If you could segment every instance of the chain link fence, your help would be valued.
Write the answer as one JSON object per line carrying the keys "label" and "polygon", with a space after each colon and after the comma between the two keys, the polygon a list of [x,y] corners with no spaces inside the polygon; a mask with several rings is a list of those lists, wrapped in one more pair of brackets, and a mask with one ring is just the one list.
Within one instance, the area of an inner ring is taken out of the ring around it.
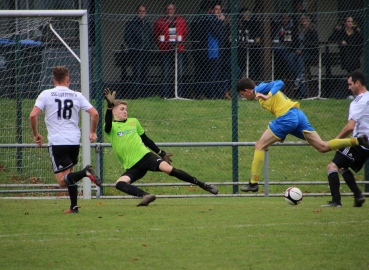
{"label": "chain link fence", "polygon": [[[4,2],[0,4],[1,9],[89,9],[90,100],[102,115],[98,130],[98,143],[108,143],[102,128],[105,111],[102,90],[107,87],[116,92],[118,98],[128,100],[129,116],[138,118],[143,126],[147,135],[156,142],[255,142],[260,136],[273,116],[262,110],[256,102],[249,102],[240,98],[233,87],[238,79],[245,75],[258,82],[282,79],[285,83],[283,90],[290,98],[299,100],[311,123],[325,140],[335,137],[346,123],[348,107],[352,97],[347,87],[347,74],[356,69],[364,70],[365,25],[366,10],[362,1],[343,2],[338,1],[283,1],[271,4],[267,1],[181,1],[174,3],[148,1],[141,5],[131,1],[67,1],[63,2],[28,0],[18,4]],[[46,148],[5,147],[9,144],[31,144],[33,139],[28,117],[37,96],[43,90],[52,87],[51,67],[65,64],[71,71],[71,88],[80,91],[80,63],[51,30],[50,24],[75,54],[79,55],[79,28],[77,18],[0,18],[0,117],[2,124],[0,128],[0,184],[56,184]],[[248,181],[254,147],[203,147],[164,146],[165,152],[175,152],[173,165],[186,171],[204,181],[213,182]],[[334,154],[320,154],[311,147],[271,147],[269,154],[269,181],[321,181],[326,179],[325,168]],[[105,147],[98,153],[91,149],[92,163],[96,162],[96,154],[101,162],[100,174],[105,183],[112,185],[124,170],[110,147]],[[187,194],[202,192],[196,188],[177,186],[156,188],[150,186],[147,190],[160,194]],[[178,181],[162,173],[147,173],[141,183],[165,183]],[[233,193],[234,189],[230,186],[221,188],[221,193]],[[104,194],[116,195],[114,188],[104,188]],[[305,190],[320,192],[328,189],[321,186]],[[46,129],[41,117],[39,125],[46,138]],[[282,192],[286,186],[276,186],[272,192]],[[358,180],[364,180],[364,172],[357,174]],[[299,141],[290,135],[287,140],[294,142]]]}

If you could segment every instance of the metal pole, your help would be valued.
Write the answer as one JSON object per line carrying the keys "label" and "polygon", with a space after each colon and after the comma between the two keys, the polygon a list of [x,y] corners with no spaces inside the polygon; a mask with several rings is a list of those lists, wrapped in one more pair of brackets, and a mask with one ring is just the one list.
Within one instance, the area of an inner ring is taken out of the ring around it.
{"label": "metal pole", "polygon": [[[238,77],[238,69],[237,64],[238,56],[237,52],[238,48],[237,42],[238,30],[238,0],[231,0],[231,38],[232,36],[231,45],[231,68],[232,72],[231,76],[232,96],[232,142],[238,142],[238,93],[236,88]],[[238,147],[233,145],[232,150],[232,182],[238,182]],[[238,185],[233,185],[233,193],[236,194],[238,193]]]}
{"label": "metal pole", "polygon": [[273,61],[275,61],[274,56],[274,48],[273,48],[271,53],[272,55],[271,59],[272,57],[271,70],[272,68],[271,72],[272,72],[271,76],[271,80],[274,81],[274,66],[275,62]]}
{"label": "metal pole", "polygon": [[[16,91],[16,111],[17,133],[17,142],[18,144],[22,144],[22,91],[23,85],[22,66],[22,62],[21,39],[19,34],[18,33],[15,37],[16,41],[15,53],[16,73],[15,77]],[[20,174],[22,171],[22,148],[17,148],[17,169]]]}
{"label": "metal pole", "polygon": [[[87,12],[79,19],[80,39],[80,48],[81,70],[81,91],[88,101],[89,99],[89,63],[88,32],[88,27]],[[89,137],[90,127],[90,117],[86,112],[82,112],[82,147],[83,167],[84,167],[91,163],[91,153]],[[91,199],[91,182],[88,178],[84,178],[83,183],[83,199]]]}
{"label": "metal pole", "polygon": [[319,49],[319,54],[318,71],[318,100],[321,96],[321,88],[322,72],[322,54],[320,46]]}
{"label": "metal pole", "polygon": [[269,172],[268,168],[269,164],[269,159],[268,150],[265,151],[264,164],[264,191],[265,197],[269,197]]}
{"label": "metal pole", "polygon": [[[99,143],[97,143],[95,147],[95,160],[96,168],[95,172],[101,179],[101,170],[100,172],[101,165],[100,154],[102,151],[101,144]],[[99,199],[101,195],[102,187],[97,187],[96,198]]]}
{"label": "metal pole", "polygon": [[178,46],[176,41],[175,46],[175,80],[174,84],[175,88],[175,98],[178,98]]}
{"label": "metal pole", "polygon": [[[369,9],[368,11],[369,4],[369,0],[365,0],[365,3],[364,7],[365,12],[364,37],[364,72],[367,80],[368,80],[369,70],[369,55],[368,51],[369,49],[369,45],[367,41],[369,40]],[[368,184],[364,185],[365,192],[369,192],[369,164],[369,159],[365,162],[364,171],[364,180],[368,182]]]}
{"label": "metal pole", "polygon": [[247,57],[246,62],[246,77],[249,78],[249,48],[247,44],[246,47],[247,45],[246,51],[247,49],[247,52],[246,59]]}
{"label": "metal pole", "polygon": [[[102,120],[103,114],[103,102],[104,100],[101,92],[103,88],[103,84],[102,77],[103,79],[102,60],[102,22],[101,0],[95,0],[95,12],[94,21],[95,29],[91,29],[91,33],[93,33],[94,37],[95,46],[94,47],[95,52],[94,55],[94,66],[93,64],[95,75],[95,86],[94,88],[95,92],[95,96],[96,108]],[[104,181],[104,166],[103,168],[104,160],[104,151],[100,151],[96,155],[96,159],[99,158],[101,163],[95,164],[100,166],[95,168],[100,171],[100,177],[103,183]],[[97,128],[97,142],[103,142],[103,121],[99,121]],[[104,190],[102,186],[99,191],[103,195]]]}

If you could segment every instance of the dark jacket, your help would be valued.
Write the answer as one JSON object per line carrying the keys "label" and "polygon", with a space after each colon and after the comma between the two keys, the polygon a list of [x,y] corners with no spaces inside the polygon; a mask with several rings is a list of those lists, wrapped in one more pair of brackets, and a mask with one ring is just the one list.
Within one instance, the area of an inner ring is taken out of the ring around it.
{"label": "dark jacket", "polygon": [[[362,31],[358,27],[354,27],[352,35],[348,35],[344,27],[340,27],[335,29],[332,34],[329,38],[329,41],[333,41],[339,44],[340,51],[340,55],[341,67],[349,72],[353,71],[361,67],[360,58],[362,53],[363,45],[364,41]],[[344,40],[348,45],[341,45]]]}
{"label": "dark jacket", "polygon": [[239,37],[240,41],[248,41],[245,39],[251,39],[255,40],[257,38],[261,38],[262,34],[262,27],[261,22],[256,19],[251,19],[249,20],[240,20],[239,23]]}
{"label": "dark jacket", "polygon": [[190,37],[193,42],[193,46],[196,50],[200,49],[204,49],[206,50],[208,45],[207,44],[208,37],[207,34],[207,30],[208,16],[206,15],[198,15],[190,25]]}
{"label": "dark jacket", "polygon": [[153,49],[154,42],[153,41],[154,36],[153,35],[153,28],[147,20],[143,19],[143,20],[136,16],[135,18],[127,22],[125,28],[124,39],[125,43],[129,50],[149,50]]}
{"label": "dark jacket", "polygon": [[319,42],[318,33],[315,28],[311,28],[307,30],[304,34],[301,34],[301,30],[300,32],[299,29],[295,28],[292,34],[292,38],[291,47],[294,51],[298,50],[302,50],[302,54],[310,54],[313,56],[318,56],[319,52]]}

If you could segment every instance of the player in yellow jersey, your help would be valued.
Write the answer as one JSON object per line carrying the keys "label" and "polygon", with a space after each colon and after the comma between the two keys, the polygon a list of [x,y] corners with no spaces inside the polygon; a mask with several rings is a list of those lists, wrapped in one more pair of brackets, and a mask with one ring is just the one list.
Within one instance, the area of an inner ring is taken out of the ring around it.
{"label": "player in yellow jersey", "polygon": [[283,142],[288,134],[289,134],[306,141],[320,152],[324,153],[332,150],[359,145],[364,145],[367,149],[369,145],[367,136],[363,135],[356,138],[334,139],[327,142],[322,140],[319,135],[311,125],[308,120],[304,112],[300,108],[299,102],[292,101],[280,91],[284,85],[283,81],[278,80],[267,83],[262,82],[257,87],[254,81],[249,78],[241,78],[237,85],[237,91],[245,98],[249,100],[258,99],[261,107],[271,112],[276,118],[270,122],[267,128],[255,145],[255,150],[251,170],[251,178],[249,183],[240,189],[245,192],[251,191],[258,192],[258,183],[260,174],[264,161],[265,151],[271,145],[276,142]]}

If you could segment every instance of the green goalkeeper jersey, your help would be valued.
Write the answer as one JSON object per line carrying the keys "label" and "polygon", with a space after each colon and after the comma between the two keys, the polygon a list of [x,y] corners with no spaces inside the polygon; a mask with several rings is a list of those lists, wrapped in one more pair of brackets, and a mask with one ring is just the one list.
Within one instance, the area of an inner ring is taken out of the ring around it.
{"label": "green goalkeeper jersey", "polygon": [[112,122],[112,128],[110,132],[111,133],[107,133],[108,138],[116,155],[120,161],[123,165],[124,169],[128,169],[132,167],[148,153],[151,151],[144,145],[140,136],[144,133],[142,126],[136,118],[127,118],[126,122]]}

